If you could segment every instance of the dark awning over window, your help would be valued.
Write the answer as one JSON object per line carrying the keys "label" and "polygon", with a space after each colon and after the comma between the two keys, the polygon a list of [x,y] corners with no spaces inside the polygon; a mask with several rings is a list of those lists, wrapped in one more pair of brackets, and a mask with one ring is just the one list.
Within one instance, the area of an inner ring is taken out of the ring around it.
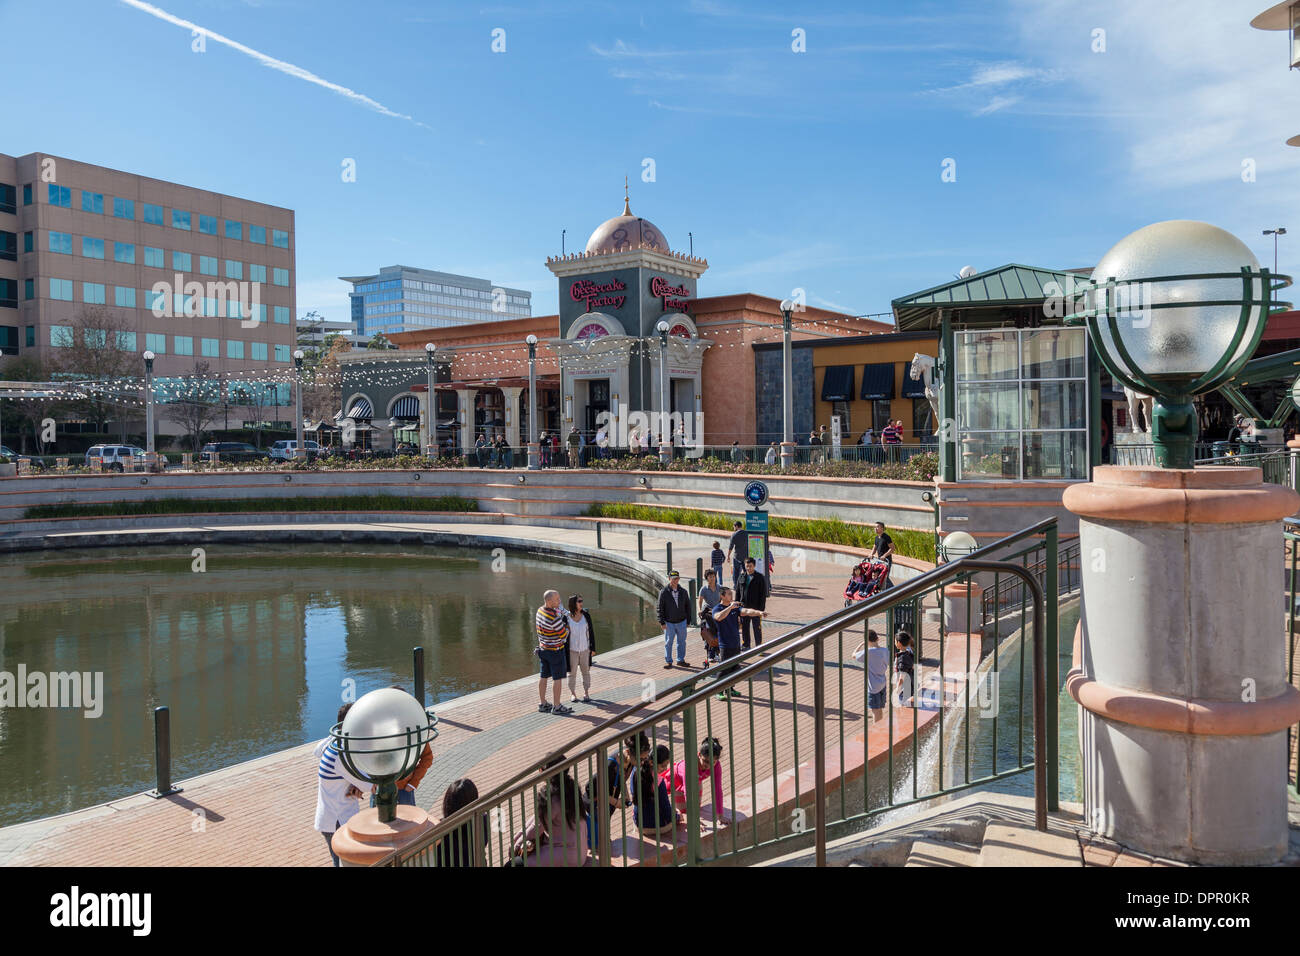
{"label": "dark awning over window", "polygon": [[852,401],[854,397],[854,367],[850,365],[844,366],[833,366],[825,368],[821,394],[821,400],[829,402],[845,402]]}
{"label": "dark awning over window", "polygon": [[356,400],[348,411],[347,416],[354,419],[363,419],[367,420],[373,418],[373,408],[368,398],[360,398]]}
{"label": "dark awning over window", "polygon": [[392,414],[392,418],[397,419],[406,419],[419,420],[419,401],[417,397],[408,395],[400,398],[394,403]]}
{"label": "dark awning over window", "polygon": [[860,397],[864,400],[892,400],[894,396],[894,387],[895,367],[894,363],[865,364]]}
{"label": "dark awning over window", "polygon": [[902,392],[901,398],[925,398],[925,383],[923,378],[914,380],[910,377],[910,365],[904,369],[903,377]]}

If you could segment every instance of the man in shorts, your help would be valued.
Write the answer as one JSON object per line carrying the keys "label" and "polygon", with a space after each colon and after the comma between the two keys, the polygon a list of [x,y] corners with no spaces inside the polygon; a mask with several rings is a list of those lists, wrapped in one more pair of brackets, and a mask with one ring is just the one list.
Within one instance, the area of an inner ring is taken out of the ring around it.
{"label": "man in shorts", "polygon": [[[536,654],[540,662],[539,697],[539,712],[560,715],[572,714],[572,709],[561,704],[562,683],[567,675],[567,643],[569,634],[568,619],[562,606],[559,591],[547,590],[544,594],[544,604],[536,611],[535,620],[538,642]],[[546,684],[548,679],[552,680],[553,703],[548,703],[546,699]]]}

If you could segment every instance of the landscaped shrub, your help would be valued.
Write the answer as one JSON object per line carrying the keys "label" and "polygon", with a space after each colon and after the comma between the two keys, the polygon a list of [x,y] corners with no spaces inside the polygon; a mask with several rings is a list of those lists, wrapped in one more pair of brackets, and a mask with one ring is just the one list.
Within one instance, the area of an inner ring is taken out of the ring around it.
{"label": "landscaped shrub", "polygon": [[477,512],[477,500],[458,496],[412,497],[393,495],[337,496],[247,499],[199,499],[176,497],[97,503],[72,503],[37,505],[27,508],[23,517],[33,520],[59,518],[219,513],[317,512],[342,511]]}

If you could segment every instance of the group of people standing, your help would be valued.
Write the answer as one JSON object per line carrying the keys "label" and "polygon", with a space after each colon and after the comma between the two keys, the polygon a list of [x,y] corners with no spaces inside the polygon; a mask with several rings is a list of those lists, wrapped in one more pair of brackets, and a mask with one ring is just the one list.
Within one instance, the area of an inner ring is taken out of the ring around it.
{"label": "group of people standing", "polygon": [[[572,714],[572,708],[561,704],[562,684],[567,675],[572,703],[577,703],[577,675],[581,673],[583,689],[582,702],[590,704],[591,666],[594,661],[594,623],[581,594],[571,595],[563,607],[559,591],[547,590],[543,596],[543,603],[534,614],[538,642],[536,653],[540,667],[538,712],[559,715]],[[552,700],[548,703],[546,693],[548,678],[552,683]]]}

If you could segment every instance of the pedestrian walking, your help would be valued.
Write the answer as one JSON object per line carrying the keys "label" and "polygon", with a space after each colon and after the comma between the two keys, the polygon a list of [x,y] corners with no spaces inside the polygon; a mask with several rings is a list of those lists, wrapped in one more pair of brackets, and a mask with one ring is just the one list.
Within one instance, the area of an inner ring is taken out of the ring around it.
{"label": "pedestrian walking", "polygon": [[601,424],[595,435],[595,441],[598,451],[598,457],[603,460],[609,457],[609,449],[608,424]]}
{"label": "pedestrian walking", "polygon": [[676,639],[676,663],[680,666],[688,666],[685,655],[685,646],[687,629],[691,622],[691,611],[689,597],[680,586],[680,573],[672,569],[669,574],[669,584],[659,594],[657,609],[657,618],[660,625],[664,628],[665,668],[670,670],[673,665],[673,644]]}
{"label": "pedestrian walking", "polygon": [[733,441],[730,453],[731,462],[734,464],[739,464],[743,462],[744,458],[738,440]]}
{"label": "pedestrian walking", "polygon": [[582,440],[577,428],[575,424],[571,429],[567,437],[568,455],[568,467],[572,469],[578,468],[580,464],[580,460]]}
{"label": "pedestrian walking", "polygon": [[721,548],[719,540],[712,543],[712,549],[709,563],[715,573],[716,579],[721,580],[722,568],[726,560],[726,554]]}
{"label": "pedestrian walking", "polygon": [[576,689],[576,685],[579,669],[581,672],[583,691],[582,702],[591,703],[590,692],[590,668],[594,655],[594,630],[590,614],[584,607],[583,595],[575,594],[568,599],[568,625],[569,629],[568,652],[568,680],[572,703],[578,701]]}
{"label": "pedestrian walking", "polygon": [[[761,612],[765,611],[768,589],[766,577],[758,572],[754,558],[750,557],[745,560],[745,570],[740,580],[737,592],[737,597],[743,607]],[[762,644],[761,614],[757,616],[747,616],[741,619],[743,649],[750,648],[750,636],[752,628],[755,647]]]}
{"label": "pedestrian walking", "polygon": [[486,465],[489,448],[488,441],[484,434],[479,434],[475,442],[475,457],[479,467],[483,467]]}
{"label": "pedestrian walking", "polygon": [[[544,603],[536,612],[535,621],[538,643],[536,654],[540,662],[539,695],[539,712],[560,715],[572,714],[572,709],[561,704],[561,685],[567,673],[567,661],[566,646],[569,633],[568,617],[560,605],[560,593],[554,590],[547,590],[544,594]],[[552,703],[546,700],[546,683],[549,678],[552,682]]]}
{"label": "pedestrian walking", "polygon": [[744,558],[748,549],[748,535],[740,521],[733,521],[733,533],[730,539],[727,556],[732,562],[733,589],[737,584],[744,569]]}
{"label": "pedestrian walking", "polygon": [[777,463],[778,451],[776,442],[771,442],[765,454],[764,461],[765,465],[774,465]]}
{"label": "pedestrian walking", "polygon": [[891,536],[887,533],[885,523],[878,521],[874,525],[875,533],[875,541],[873,547],[873,555],[886,563],[885,584],[889,585],[895,551],[894,544]]}
{"label": "pedestrian walking", "polygon": [[914,673],[915,654],[912,648],[912,637],[907,631],[898,631],[895,637],[895,686],[897,702],[900,706],[913,706],[915,682]]}
{"label": "pedestrian walking", "polygon": [[810,462],[814,464],[820,464],[824,461],[821,446],[821,441],[815,429],[809,433],[808,443],[810,447]]}

